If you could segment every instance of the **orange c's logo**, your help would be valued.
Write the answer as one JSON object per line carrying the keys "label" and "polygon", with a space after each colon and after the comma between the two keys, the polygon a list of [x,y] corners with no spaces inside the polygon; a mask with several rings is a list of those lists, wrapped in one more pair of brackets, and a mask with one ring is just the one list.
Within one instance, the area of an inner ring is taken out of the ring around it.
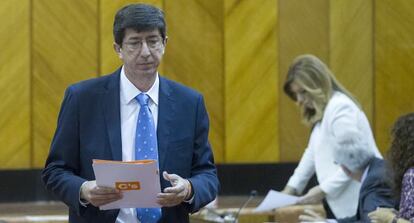
{"label": "orange c's logo", "polygon": [[137,180],[136,182],[116,182],[115,184],[115,188],[122,191],[129,190],[140,190],[140,184]]}

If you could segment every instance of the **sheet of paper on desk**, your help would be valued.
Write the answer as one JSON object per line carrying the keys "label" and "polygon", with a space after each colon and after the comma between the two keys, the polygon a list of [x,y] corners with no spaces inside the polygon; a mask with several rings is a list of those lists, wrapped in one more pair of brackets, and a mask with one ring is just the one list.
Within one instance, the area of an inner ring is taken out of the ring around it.
{"label": "sheet of paper on desk", "polygon": [[291,205],[295,204],[298,201],[299,197],[285,194],[274,190],[270,190],[264,199],[257,208],[254,209],[253,212],[261,212],[270,211],[270,210]]}
{"label": "sheet of paper on desk", "polygon": [[159,173],[156,160],[142,160],[127,162],[103,160],[94,160],[92,165],[94,170],[97,185],[116,188],[122,191],[123,195],[123,198],[117,201],[101,206],[100,207],[101,210],[105,210],[122,208],[153,207],[161,207],[156,202],[156,195],[161,192]]}

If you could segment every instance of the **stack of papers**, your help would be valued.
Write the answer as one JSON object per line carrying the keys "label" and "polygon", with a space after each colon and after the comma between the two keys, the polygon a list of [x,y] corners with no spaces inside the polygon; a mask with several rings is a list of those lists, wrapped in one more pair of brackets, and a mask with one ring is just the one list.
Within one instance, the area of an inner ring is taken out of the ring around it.
{"label": "stack of papers", "polygon": [[97,186],[102,186],[115,188],[121,190],[123,194],[123,198],[117,201],[101,206],[100,207],[101,210],[124,208],[143,208],[160,207],[160,205],[156,203],[156,195],[161,192],[159,173],[156,160],[141,160],[128,162],[104,160],[93,160],[93,164],[92,164],[96,179]]}

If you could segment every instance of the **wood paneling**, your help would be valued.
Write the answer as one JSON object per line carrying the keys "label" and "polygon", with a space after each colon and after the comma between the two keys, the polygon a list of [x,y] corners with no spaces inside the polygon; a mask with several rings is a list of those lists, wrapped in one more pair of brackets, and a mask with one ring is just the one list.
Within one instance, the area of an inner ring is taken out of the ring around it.
{"label": "wood paneling", "polygon": [[[114,19],[116,12],[124,6],[131,3],[136,3],[136,0],[99,0],[99,25],[100,29],[98,38],[100,38],[99,53],[99,73],[102,75],[108,74],[113,72],[122,65],[122,61],[118,57],[114,50],[113,45],[114,41],[113,34],[113,25]],[[145,0],[139,2],[154,5],[158,7],[162,8],[162,0]]]}
{"label": "wood paneling", "polygon": [[2,49],[0,55],[0,93],[2,100],[0,107],[1,114],[0,119],[0,168],[29,168],[31,152],[30,147],[30,130],[30,47],[30,4],[29,0],[21,0],[18,5],[15,0],[1,0],[0,15],[1,24],[0,29],[0,48]]}
{"label": "wood paneling", "polygon": [[375,80],[375,127],[376,138],[381,151],[385,152],[389,148],[390,131],[393,124],[400,115],[414,111],[414,93],[413,89],[414,85],[414,31],[413,27],[414,21],[414,2],[406,0],[382,0],[375,3],[375,69],[376,73]]}
{"label": "wood paneling", "polygon": [[279,123],[280,161],[295,161],[299,160],[307,144],[310,130],[301,123],[301,118],[300,111],[293,101],[284,94],[283,89],[283,85],[289,67],[292,61],[296,56],[307,53],[313,54],[322,59],[325,63],[329,62],[328,58],[329,48],[329,2],[326,0],[314,0],[310,2],[306,0],[279,0],[279,59],[279,91],[280,97],[279,102]]}
{"label": "wood paneling", "polygon": [[225,0],[225,24],[224,28],[225,38],[224,46],[225,52],[225,84],[224,88],[225,120],[226,129],[225,134],[225,163],[256,162],[273,162],[279,160],[278,141],[278,107],[278,93],[277,89],[278,83],[278,59],[277,36],[276,30],[277,26],[277,1],[263,0],[249,0],[245,1]]}
{"label": "wood paneling", "polygon": [[33,53],[32,57],[33,61],[33,74],[32,83],[33,93],[32,97],[33,111],[33,133],[34,167],[40,167],[44,166],[45,159],[48,153],[51,140],[55,129],[57,117],[65,88],[72,83],[97,76],[98,61],[97,52],[97,22],[98,18],[97,7],[97,0],[73,0],[69,1],[63,0],[57,0],[53,1],[45,0],[37,0],[33,2]]}
{"label": "wood paneling", "polygon": [[212,145],[216,162],[223,162],[224,142],[224,108],[223,93],[224,89],[223,54],[223,9],[221,0],[211,0],[207,1],[199,0],[190,1],[186,0],[176,0],[172,1],[165,1],[164,8],[166,15],[168,36],[169,37],[164,58],[164,68],[166,76],[198,90],[204,95],[210,119],[210,141]]}
{"label": "wood paneling", "polygon": [[373,109],[373,85],[374,80],[373,69],[374,65],[373,50],[373,1],[369,0],[362,1],[360,0],[330,0],[330,46],[329,50],[330,58],[330,67],[337,78],[356,98],[360,103],[372,125]]}
{"label": "wood paneling", "polygon": [[[210,139],[218,163],[297,161],[301,156],[308,140],[310,130],[302,124],[299,109],[283,92],[282,88],[288,67],[296,56],[307,53],[315,54],[328,64],[341,82],[357,97],[374,127],[377,142],[382,152],[388,149],[390,128],[398,116],[414,110],[413,76],[414,16],[414,2],[407,0],[237,0],[147,0],[142,1],[163,8],[166,13],[168,40],[165,58],[160,68],[161,74],[198,90],[204,95],[210,118]],[[0,142],[3,146],[0,153],[0,168],[15,168],[42,167],[48,152],[64,90],[69,84],[112,72],[122,64],[113,50],[112,28],[114,15],[119,8],[135,0],[70,0],[21,0],[18,5],[12,0],[2,0],[0,4],[0,17],[3,21],[0,30],[0,45],[3,50],[0,56],[0,91],[3,96],[0,120]]]}

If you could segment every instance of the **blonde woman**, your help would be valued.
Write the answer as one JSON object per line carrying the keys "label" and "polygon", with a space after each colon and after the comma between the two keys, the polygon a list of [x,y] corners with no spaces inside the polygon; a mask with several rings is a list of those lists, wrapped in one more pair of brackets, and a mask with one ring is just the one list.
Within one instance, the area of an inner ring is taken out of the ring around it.
{"label": "blonde woman", "polygon": [[343,146],[337,142],[346,141],[350,131],[360,131],[367,139],[366,149],[372,150],[377,157],[381,157],[376,145],[368,120],[354,97],[339,83],[326,65],[319,59],[312,55],[301,55],[295,59],[289,69],[284,86],[284,91],[298,106],[301,110],[303,122],[312,129],[311,135],[308,144],[298,166],[282,192],[289,194],[301,195],[307,183],[315,172],[319,185],[312,188],[300,199],[299,204],[307,204],[318,203],[325,199],[335,218],[343,218],[355,215],[358,203],[358,195],[360,188],[360,183],[351,179],[340,167],[334,163],[333,151]]}

